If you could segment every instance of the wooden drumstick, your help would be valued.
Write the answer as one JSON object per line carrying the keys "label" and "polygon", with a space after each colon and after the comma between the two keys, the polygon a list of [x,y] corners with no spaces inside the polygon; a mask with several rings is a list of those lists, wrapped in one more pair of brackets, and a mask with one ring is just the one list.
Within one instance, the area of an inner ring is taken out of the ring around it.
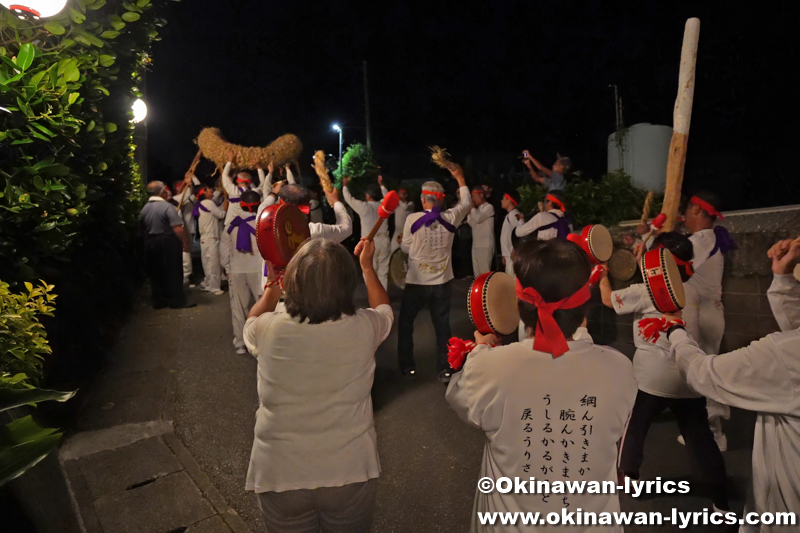
{"label": "wooden drumstick", "polygon": [[372,229],[366,238],[367,241],[372,241],[379,230],[384,221],[389,218],[399,205],[399,194],[395,191],[389,191],[385,196],[378,210],[379,217]]}
{"label": "wooden drumstick", "polygon": [[[202,150],[198,150],[198,151],[192,163],[188,172],[186,173],[194,174],[195,171],[201,159],[202,155]],[[184,202],[186,195],[186,185],[182,190],[181,198],[177,209],[180,211]]]}
{"label": "wooden drumstick", "polygon": [[681,58],[678,94],[675,103],[673,121],[673,133],[669,151],[669,157],[667,166],[665,195],[662,212],[668,216],[664,226],[664,231],[670,231],[674,229],[680,203],[682,184],[687,152],[695,83],[695,75],[700,25],[700,19],[692,18],[686,21]]}

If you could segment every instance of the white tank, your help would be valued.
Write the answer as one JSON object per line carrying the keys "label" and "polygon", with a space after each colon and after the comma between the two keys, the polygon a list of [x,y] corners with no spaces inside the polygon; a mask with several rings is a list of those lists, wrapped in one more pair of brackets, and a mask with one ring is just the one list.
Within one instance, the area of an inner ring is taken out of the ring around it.
{"label": "white tank", "polygon": [[621,143],[617,143],[617,134],[610,135],[608,143],[608,172],[612,172],[622,169],[631,176],[633,185],[639,189],[657,192],[663,192],[665,187],[667,162],[672,133],[672,128],[668,126],[640,123],[627,128],[623,133]]}

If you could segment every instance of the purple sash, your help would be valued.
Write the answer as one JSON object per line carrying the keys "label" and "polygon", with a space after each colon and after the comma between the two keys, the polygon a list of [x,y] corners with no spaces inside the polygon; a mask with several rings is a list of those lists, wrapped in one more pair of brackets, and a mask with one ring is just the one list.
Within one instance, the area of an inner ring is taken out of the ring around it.
{"label": "purple sash", "polygon": [[434,206],[431,211],[427,212],[412,224],[411,230],[412,234],[416,233],[422,226],[429,227],[435,222],[439,222],[448,232],[455,233],[456,229],[453,225],[444,220],[441,216],[441,212],[442,210],[440,206]]}
{"label": "purple sash", "polygon": [[709,256],[710,257],[714,256],[719,251],[721,251],[723,255],[727,255],[730,251],[738,249],[738,245],[735,242],[726,228],[718,225],[714,227],[714,232],[716,239],[716,243]]}
{"label": "purple sash", "polygon": [[[228,199],[230,203],[239,203],[240,201],[240,197],[232,198],[228,197],[230,198]],[[239,191],[240,195],[244,192],[250,189],[248,188],[236,187]]]}
{"label": "purple sash", "polygon": [[198,201],[195,205],[192,212],[192,216],[195,217],[199,217],[200,215],[200,209],[208,214],[209,210],[203,206],[201,201]]}
{"label": "purple sash", "polygon": [[556,221],[547,225],[538,228],[537,233],[546,230],[555,228],[557,231],[557,238],[564,239],[570,234],[569,222],[566,218],[566,216],[559,217],[558,215],[552,215],[556,217]]}
{"label": "purple sash", "polygon": [[232,220],[228,229],[228,233],[231,234],[234,229],[238,228],[236,244],[236,249],[240,251],[252,253],[252,244],[250,236],[255,234],[255,228],[249,224],[251,222],[255,220],[256,216],[254,215],[244,219],[238,216]]}

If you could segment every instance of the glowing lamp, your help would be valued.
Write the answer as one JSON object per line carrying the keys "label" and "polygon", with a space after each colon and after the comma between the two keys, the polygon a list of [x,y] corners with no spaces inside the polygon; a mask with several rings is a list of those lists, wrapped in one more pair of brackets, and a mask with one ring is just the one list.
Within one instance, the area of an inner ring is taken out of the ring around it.
{"label": "glowing lamp", "polygon": [[341,132],[341,129],[339,125],[338,124],[334,124],[332,128],[333,128],[334,131]]}
{"label": "glowing lamp", "polygon": [[21,19],[31,18],[36,20],[43,18],[52,17],[62,11],[68,0],[0,0],[0,4],[7,8]]}
{"label": "glowing lamp", "polygon": [[133,103],[132,108],[134,116],[133,121],[135,123],[140,123],[146,118],[147,114],[147,107],[144,101],[140,99],[138,99]]}

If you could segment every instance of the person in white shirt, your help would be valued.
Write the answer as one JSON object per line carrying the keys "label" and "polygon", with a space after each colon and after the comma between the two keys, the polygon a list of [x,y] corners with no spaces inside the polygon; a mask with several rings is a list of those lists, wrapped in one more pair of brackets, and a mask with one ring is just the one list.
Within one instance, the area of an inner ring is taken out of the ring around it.
{"label": "person in white shirt", "polygon": [[[376,184],[368,184],[365,191],[366,202],[352,196],[348,188],[350,178],[346,176],[343,179],[343,194],[345,202],[359,215],[361,224],[361,237],[365,238],[371,231],[378,218],[378,210],[382,198],[381,187]],[[388,288],[388,272],[391,249],[388,224],[384,222],[373,239],[376,247],[375,260],[375,267],[384,288]]]}
{"label": "person in white shirt", "polygon": [[556,238],[565,238],[572,230],[572,226],[568,219],[565,217],[566,207],[563,195],[557,191],[551,191],[545,197],[543,204],[543,211],[535,215],[528,221],[516,227],[513,233],[517,238],[522,238],[530,235],[530,238],[536,240],[546,240]]}
{"label": "person in white shirt", "polygon": [[[694,258],[693,262],[695,273],[687,284],[689,288],[684,315],[697,318],[698,334],[696,340],[705,353],[718,355],[725,328],[724,308],[721,301],[724,264],[724,255],[737,247],[724,227],[715,225],[716,219],[725,220],[718,210],[720,202],[714,194],[701,192],[691,198],[685,210],[685,226],[691,233],[691,239],[694,249]],[[708,403],[708,418],[717,443],[722,451],[727,450],[727,438],[722,429],[722,419],[730,419],[730,408],[711,399]]]}
{"label": "person in white shirt", "polygon": [[[633,360],[634,374],[638,384],[638,393],[619,455],[620,470],[628,477],[638,480],[644,454],[645,440],[652,423],[663,411],[670,409],[676,417],[678,426],[687,443],[687,449],[700,473],[700,479],[710,487],[712,503],[717,510],[726,511],[730,509],[727,494],[727,477],[724,460],[707,421],[706,399],[690,388],[669,355],[670,345],[663,333],[647,335],[645,325],[662,316],[652,301],[645,283],[634,284],[622,290],[612,291],[607,272],[603,272],[599,285],[602,303],[619,314],[634,314],[633,334],[636,350]],[[692,244],[687,236],[674,232],[659,234],[654,243],[654,248],[666,247],[681,266],[681,278],[684,283],[691,279]],[[697,321],[688,321],[686,327],[697,332]]]}
{"label": "person in white shirt", "polygon": [[263,186],[267,179],[260,163],[255,163],[260,181],[256,186],[252,182],[252,176],[246,172],[238,172],[235,184],[231,177],[232,162],[235,158],[235,153],[231,150],[227,153],[228,159],[222,174],[222,185],[227,194],[229,205],[224,223],[224,227],[220,243],[221,263],[226,273],[230,274],[230,263],[233,249],[229,231],[230,223],[234,218],[243,216],[245,214],[239,203],[241,194],[247,190],[254,190],[260,194]]}
{"label": "person in white shirt", "polygon": [[431,181],[423,183],[421,198],[423,212],[410,214],[406,220],[400,249],[409,255],[408,268],[399,317],[398,342],[398,359],[401,372],[408,377],[416,375],[413,344],[414,322],[417,315],[425,306],[429,309],[436,336],[437,365],[439,369],[439,379],[444,382],[449,381],[451,373],[447,359],[447,344],[451,336],[449,317],[451,304],[451,282],[453,275],[451,256],[455,231],[467,215],[471,205],[471,201],[461,167],[455,164],[451,173],[458,183],[460,194],[458,204],[450,209],[442,211],[445,196],[444,189],[439,183]]}
{"label": "person in white shirt", "polygon": [[[403,230],[407,216],[415,211],[415,206],[413,201],[409,201],[407,191],[401,187],[398,191],[399,203],[394,212],[394,222],[395,226],[394,233],[391,238],[390,249],[390,254],[400,247],[400,243],[402,239]],[[384,185],[382,176],[378,176],[378,180],[383,196],[387,195],[389,191]]]}
{"label": "person in white shirt", "polygon": [[[489,347],[500,343],[496,336],[475,333],[476,348],[468,355],[461,371],[453,373],[445,398],[457,414],[470,425],[484,431],[486,438],[480,476],[497,480],[502,477],[548,483],[550,490],[539,484],[535,494],[488,492],[476,491],[471,532],[497,531],[498,527],[481,525],[477,512],[538,512],[542,514],[581,511],[597,513],[620,512],[619,498],[615,491],[603,493],[568,493],[552,489],[555,482],[593,482],[606,487],[618,485],[617,450],[636,396],[637,388],[630,359],[615,349],[576,339],[572,336],[584,320],[591,293],[589,287],[590,266],[586,254],[575,244],[565,240],[550,240],[545,242],[527,242],[516,251],[514,268],[517,274],[517,303],[524,321],[534,338],[504,346]],[[622,532],[622,526],[563,526],[557,529],[567,532],[591,531]],[[520,526],[502,527],[503,531],[530,531],[537,527]]]}
{"label": "person in white shirt", "polygon": [[522,224],[524,220],[522,215],[517,208],[519,201],[519,192],[512,190],[503,196],[501,203],[501,207],[507,212],[503,222],[500,239],[501,251],[505,272],[514,278],[512,255],[513,251],[512,234],[514,230],[518,225]]}
{"label": "person in white shirt", "polygon": [[231,236],[232,246],[230,264],[230,275],[229,292],[231,309],[233,333],[233,343],[237,354],[246,354],[246,349],[243,336],[243,330],[247,315],[252,303],[259,300],[263,290],[262,279],[262,258],[258,250],[256,239],[256,212],[261,202],[259,194],[254,190],[247,190],[241,193],[239,205],[242,210],[242,215],[234,217],[228,225],[226,232]]}
{"label": "person in white shirt", "polygon": [[354,298],[358,277],[351,255],[343,246],[325,239],[313,238],[301,245],[285,271],[285,311],[275,312],[282,290],[273,278],[250,313],[244,332],[247,347],[258,360],[258,406],[251,457],[247,475],[246,490],[256,492],[267,531],[321,531],[370,532],[380,467],[371,396],[376,365],[375,352],[391,331],[393,315],[388,297],[373,267],[374,242],[365,243],[359,259],[365,277],[369,309],[356,309]]}
{"label": "person in white shirt", "polygon": [[[188,236],[190,244],[194,241],[195,232],[195,220],[192,215],[197,198],[192,192],[192,185],[200,185],[199,180],[191,173],[186,173],[184,180],[174,182],[173,187],[175,191],[174,199],[178,206],[179,213],[184,221],[184,229]],[[184,252],[182,257],[183,261],[183,280],[184,284],[189,284],[192,273],[192,264],[191,253]],[[190,288],[195,286],[190,284]]]}
{"label": "person in white shirt", "polygon": [[220,289],[221,271],[219,247],[221,230],[220,221],[224,220],[227,207],[227,200],[221,210],[212,199],[213,195],[213,190],[207,187],[201,187],[197,194],[197,201],[192,214],[197,218],[200,233],[201,255],[204,276],[204,280],[201,284],[202,289],[215,295],[221,295],[225,293]]}
{"label": "person in white shirt", "polygon": [[472,230],[472,255],[473,275],[477,277],[492,270],[492,261],[494,257],[495,249],[494,217],[495,213],[494,207],[486,201],[485,191],[482,185],[474,188],[471,194],[472,202],[472,208],[466,219]]}
{"label": "person in white shirt", "polygon": [[[781,330],[738,350],[720,355],[706,354],[686,330],[676,327],[668,332],[671,350],[681,374],[694,391],[722,404],[757,412],[752,455],[752,481],[744,513],[797,512],[800,507],[800,391],[800,286],[792,273],[800,258],[800,244],[788,239],[778,243],[769,250],[768,257],[772,261],[773,281],[767,294],[773,314]],[[743,533],[766,533],[797,529],[763,523],[759,525],[745,524],[739,529]],[[665,315],[668,320],[680,315]]]}

